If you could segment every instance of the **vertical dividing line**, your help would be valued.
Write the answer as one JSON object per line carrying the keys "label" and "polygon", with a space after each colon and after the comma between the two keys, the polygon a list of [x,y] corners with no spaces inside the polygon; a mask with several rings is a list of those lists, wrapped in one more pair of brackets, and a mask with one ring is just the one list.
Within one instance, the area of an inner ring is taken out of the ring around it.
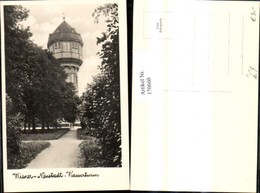
{"label": "vertical dividing line", "polygon": [[195,57],[196,59],[195,54],[196,42],[195,44],[196,40],[196,29],[195,31],[196,27],[196,13],[194,13],[193,16],[193,63],[192,78],[192,87],[194,86],[195,74]]}
{"label": "vertical dividing line", "polygon": [[242,24],[242,46],[241,61],[241,75],[243,75],[244,67],[244,15],[243,13]]}
{"label": "vertical dividing line", "polygon": [[228,58],[227,71],[229,77],[230,71],[230,14],[229,12],[228,19]]}

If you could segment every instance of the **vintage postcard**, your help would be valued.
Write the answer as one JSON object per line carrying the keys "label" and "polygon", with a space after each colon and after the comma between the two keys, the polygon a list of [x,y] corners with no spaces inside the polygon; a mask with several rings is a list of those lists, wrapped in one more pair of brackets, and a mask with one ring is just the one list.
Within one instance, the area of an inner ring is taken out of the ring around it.
{"label": "vintage postcard", "polygon": [[134,3],[133,48],[133,83],[131,161],[131,186],[132,190],[212,192],[256,192],[257,162],[258,113],[259,35],[259,2],[241,1],[177,1],[165,0],[161,1],[143,0]]}
{"label": "vintage postcard", "polygon": [[128,115],[127,56],[126,9],[126,2],[122,0],[102,0],[98,1],[88,0],[81,1],[1,1],[1,39],[3,115],[3,170],[4,192],[82,191],[91,190],[129,190],[129,185]]}

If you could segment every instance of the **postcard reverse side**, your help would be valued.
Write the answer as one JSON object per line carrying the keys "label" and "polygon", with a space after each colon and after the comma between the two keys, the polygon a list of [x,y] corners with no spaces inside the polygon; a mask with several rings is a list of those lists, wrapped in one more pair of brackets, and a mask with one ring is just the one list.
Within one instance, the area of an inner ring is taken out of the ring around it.
{"label": "postcard reverse side", "polygon": [[218,192],[256,192],[257,157],[258,100],[259,12],[259,3],[238,1],[227,2],[223,1],[214,2],[206,1],[155,1],[143,0],[134,3],[133,81],[132,143],[131,174],[131,188],[135,190],[205,191]]}
{"label": "postcard reverse side", "polygon": [[127,61],[126,2],[121,0],[116,1],[102,0],[98,1],[88,0],[81,1],[1,1],[1,22],[2,26],[1,40],[3,112],[3,150],[4,192],[13,192],[78,191],[97,190],[129,190],[128,137],[128,112]]}

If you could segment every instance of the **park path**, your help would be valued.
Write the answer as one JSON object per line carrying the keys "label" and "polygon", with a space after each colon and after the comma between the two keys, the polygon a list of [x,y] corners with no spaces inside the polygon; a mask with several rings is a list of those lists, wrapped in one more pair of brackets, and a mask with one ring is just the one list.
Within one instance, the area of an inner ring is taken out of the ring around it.
{"label": "park path", "polygon": [[77,139],[77,135],[76,137],[77,131],[75,130],[70,130],[60,138],[56,140],[51,140],[49,141],[51,144],[48,148],[44,149],[41,153],[37,155],[35,159],[30,162],[26,168],[28,169],[32,169],[37,168],[37,169],[44,168],[76,168],[81,167],[82,162],[82,158],[80,158],[80,154],[79,145],[82,141]]}

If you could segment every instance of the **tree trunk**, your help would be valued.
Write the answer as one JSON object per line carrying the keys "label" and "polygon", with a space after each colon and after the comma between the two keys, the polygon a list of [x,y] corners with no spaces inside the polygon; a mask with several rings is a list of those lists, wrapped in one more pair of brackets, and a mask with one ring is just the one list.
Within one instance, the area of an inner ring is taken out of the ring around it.
{"label": "tree trunk", "polygon": [[50,129],[49,126],[49,122],[48,120],[46,124],[47,126],[48,131]]}
{"label": "tree trunk", "polygon": [[27,120],[27,115],[25,115],[24,124],[24,133],[26,133]]}
{"label": "tree trunk", "polygon": [[42,130],[46,129],[45,128],[45,122],[43,118],[42,120]]}
{"label": "tree trunk", "polygon": [[28,129],[30,132],[31,128],[31,121],[32,120],[28,119]]}
{"label": "tree trunk", "polygon": [[32,116],[32,129],[34,133],[36,130],[36,129],[35,126],[36,128],[35,121],[35,116]]}

